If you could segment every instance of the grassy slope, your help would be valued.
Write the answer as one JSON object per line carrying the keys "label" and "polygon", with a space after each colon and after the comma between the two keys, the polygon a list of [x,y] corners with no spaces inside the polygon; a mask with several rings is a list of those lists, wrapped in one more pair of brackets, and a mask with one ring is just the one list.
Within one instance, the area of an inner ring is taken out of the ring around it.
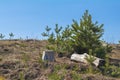
{"label": "grassy slope", "polygon": [[[83,80],[117,80],[117,78],[108,77],[104,76],[100,73],[94,74],[84,73],[84,71],[81,71],[88,68],[88,65],[87,65],[83,63],[78,63],[70,61],[70,59],[65,57],[60,58],[56,57],[56,62],[52,63],[43,63],[41,60],[41,55],[43,50],[45,50],[45,45],[46,47],[47,43],[46,41],[31,40],[17,41],[19,40],[13,41],[15,40],[9,41],[5,40],[7,41],[0,41],[0,76],[2,76],[6,78],[6,80],[43,80],[41,79],[49,80],[47,79],[52,80],[56,78],[56,79],[60,80],[63,78],[66,80],[79,80],[80,78]],[[120,59],[120,55],[119,54],[120,50],[118,47],[120,46],[113,45],[114,49],[113,50],[111,54],[110,52],[111,57],[115,59]]]}

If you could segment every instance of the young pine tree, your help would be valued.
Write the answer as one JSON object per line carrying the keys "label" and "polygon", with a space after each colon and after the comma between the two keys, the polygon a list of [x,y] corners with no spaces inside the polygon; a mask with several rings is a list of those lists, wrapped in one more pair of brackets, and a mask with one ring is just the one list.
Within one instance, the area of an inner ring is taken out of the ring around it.
{"label": "young pine tree", "polygon": [[44,37],[49,37],[50,36],[50,32],[51,28],[50,28],[47,26],[46,25],[45,32],[44,31],[41,35]]}
{"label": "young pine tree", "polygon": [[10,40],[14,37],[14,36],[15,35],[11,32],[10,34],[9,32]]}
{"label": "young pine tree", "polygon": [[59,27],[57,23],[55,26],[55,30],[54,28],[55,32],[56,38],[55,36],[56,40],[55,38],[56,49],[56,52],[59,53],[61,49],[61,45],[62,39],[61,35],[62,27]]}
{"label": "young pine tree", "polygon": [[4,36],[1,32],[0,35],[0,39],[2,40],[5,36],[5,34]]}
{"label": "young pine tree", "polygon": [[73,49],[71,45],[72,44],[71,41],[71,36],[72,32],[71,34],[71,29],[69,25],[66,27],[65,28],[62,32],[62,37],[63,41],[62,46],[64,47],[62,47],[66,53],[69,53],[73,51]]}
{"label": "young pine tree", "polygon": [[78,53],[89,53],[89,49],[92,49],[93,54],[94,53],[96,48],[100,47],[101,46],[100,39],[103,33],[103,24],[99,25],[98,24],[97,20],[94,24],[92,21],[92,17],[88,12],[88,10],[86,10],[80,21],[80,23],[76,22],[78,21],[73,20],[72,29],[72,37],[71,35],[73,45],[71,46],[74,46],[74,51],[76,51]]}

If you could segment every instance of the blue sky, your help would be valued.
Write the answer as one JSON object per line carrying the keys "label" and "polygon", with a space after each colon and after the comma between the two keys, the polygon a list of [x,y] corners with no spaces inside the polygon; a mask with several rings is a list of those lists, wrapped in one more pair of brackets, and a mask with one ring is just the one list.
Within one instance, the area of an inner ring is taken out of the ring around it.
{"label": "blue sky", "polygon": [[110,42],[115,43],[113,42],[118,42],[118,40],[120,40],[120,17],[120,0],[0,0],[0,33],[2,33],[6,35],[6,38],[8,38],[8,34],[11,32],[13,32],[15,34],[15,38],[24,37],[22,38],[26,38],[27,35],[30,38],[42,38],[41,35],[42,32],[44,32],[44,28],[45,28],[47,24],[50,27],[54,28],[54,26],[57,22],[60,26],[66,27],[65,26],[69,24],[69,25],[72,24],[72,19],[74,19],[78,21],[78,23],[85,10],[89,10],[89,12],[92,16],[93,17],[93,21],[98,21],[100,25],[101,24],[104,24],[104,30],[105,30],[104,34],[102,38],[107,41]]}

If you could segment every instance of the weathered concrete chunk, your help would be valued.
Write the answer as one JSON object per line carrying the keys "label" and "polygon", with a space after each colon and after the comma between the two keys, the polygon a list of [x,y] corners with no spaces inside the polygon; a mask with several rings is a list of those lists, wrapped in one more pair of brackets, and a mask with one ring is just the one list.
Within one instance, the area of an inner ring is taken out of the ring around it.
{"label": "weathered concrete chunk", "polygon": [[[81,62],[88,64],[88,61],[85,59],[88,58],[91,56],[86,53],[82,54],[80,54],[75,53],[71,55],[71,60]],[[101,59],[94,56],[92,56],[95,60],[94,59],[93,64],[97,67],[104,64],[105,63],[104,59]]]}
{"label": "weathered concrete chunk", "polygon": [[43,51],[42,58],[43,61],[51,61],[51,62],[55,61],[55,59],[54,55],[55,55],[54,51],[50,50],[46,50],[48,51]]}

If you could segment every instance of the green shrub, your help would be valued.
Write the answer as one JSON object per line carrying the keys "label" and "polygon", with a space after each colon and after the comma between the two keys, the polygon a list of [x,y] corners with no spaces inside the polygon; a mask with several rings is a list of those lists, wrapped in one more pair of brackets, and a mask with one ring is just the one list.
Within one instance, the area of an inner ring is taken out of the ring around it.
{"label": "green shrub", "polygon": [[105,58],[106,54],[106,48],[101,46],[102,47],[99,47],[95,49],[96,57],[103,58]]}
{"label": "green shrub", "polygon": [[72,80],[82,80],[81,77],[82,76],[74,71],[71,72]]}
{"label": "green shrub", "polygon": [[[54,71],[48,75],[48,80],[63,80],[66,74],[66,70],[60,65],[55,65],[54,67]],[[63,74],[58,74],[60,72]]]}
{"label": "green shrub", "polygon": [[89,55],[91,56],[87,56],[86,59],[89,64],[88,72],[91,73],[93,73],[93,65],[92,67],[93,63],[93,62],[95,59],[92,55],[92,49],[89,50]]}
{"label": "green shrub", "polygon": [[48,80],[63,80],[64,76],[63,75],[59,75],[55,72],[48,75]]}
{"label": "green shrub", "polygon": [[24,73],[22,72],[20,72],[19,75],[20,80],[25,80],[24,77]]}
{"label": "green shrub", "polygon": [[109,56],[107,55],[106,54],[105,62],[106,62],[105,66],[102,66],[101,68],[102,72],[101,73],[107,76],[116,77],[116,78],[120,78],[120,66],[111,65],[109,60]]}
{"label": "green shrub", "polygon": [[104,74],[103,72],[104,75],[113,77],[120,78],[120,68],[116,66],[112,65],[111,65],[107,68],[108,69],[104,68]]}
{"label": "green shrub", "polygon": [[120,67],[112,66],[110,66],[110,68],[112,71],[110,75],[113,77],[119,77],[120,79]]}
{"label": "green shrub", "polygon": [[55,65],[54,68],[54,72],[56,72],[62,69],[63,67],[60,65]]}
{"label": "green shrub", "polygon": [[28,63],[30,60],[30,56],[26,53],[23,52],[22,55],[22,59],[25,66],[26,67],[28,67]]}

